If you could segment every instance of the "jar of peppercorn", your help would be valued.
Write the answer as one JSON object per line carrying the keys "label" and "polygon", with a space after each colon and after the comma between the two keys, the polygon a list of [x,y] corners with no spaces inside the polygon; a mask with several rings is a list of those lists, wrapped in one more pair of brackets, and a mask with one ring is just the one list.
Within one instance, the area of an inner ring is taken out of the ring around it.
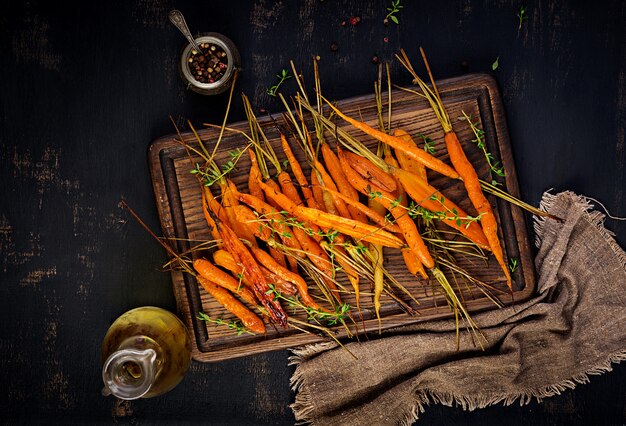
{"label": "jar of peppercorn", "polygon": [[238,50],[232,41],[220,33],[205,33],[194,39],[201,51],[197,51],[191,44],[185,46],[182,51],[179,63],[179,69],[181,76],[187,85],[187,88],[201,94],[208,95],[218,94],[228,90],[233,82],[235,71],[240,68],[240,58]]}

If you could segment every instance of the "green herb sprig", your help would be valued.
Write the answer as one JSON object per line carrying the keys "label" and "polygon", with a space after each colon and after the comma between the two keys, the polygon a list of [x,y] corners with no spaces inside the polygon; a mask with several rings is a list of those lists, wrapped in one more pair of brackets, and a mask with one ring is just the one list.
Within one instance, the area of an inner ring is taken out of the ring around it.
{"label": "green herb sprig", "polygon": [[253,334],[254,333],[246,329],[240,321],[231,321],[225,320],[221,318],[216,318],[214,319],[205,313],[199,311],[197,318],[208,323],[211,323],[217,326],[226,325],[230,329],[236,332],[237,335],[240,335],[244,333]]}
{"label": "green herb sprig", "polygon": [[518,11],[517,15],[516,15],[518,19],[518,33],[521,29],[524,21],[525,21],[529,18],[528,17],[526,13],[526,6],[521,6]]}
{"label": "green herb sprig", "polygon": [[191,174],[198,175],[203,181],[205,186],[211,186],[222,179],[236,168],[236,164],[243,154],[244,150],[240,149],[236,149],[228,152],[230,159],[229,161],[222,165],[220,169],[214,168],[207,168],[200,166],[200,164],[196,163],[195,168],[190,171]]}
{"label": "green herb sprig", "polygon": [[275,76],[279,79],[278,83],[270,87],[266,90],[266,92],[269,96],[276,97],[277,91],[279,88],[286,80],[291,78],[287,69],[282,69],[280,73]]}
{"label": "green herb sprig", "polygon": [[399,25],[399,21],[396,15],[398,13],[399,13],[404,6],[400,4],[402,0],[392,0],[391,2],[391,6],[386,8],[388,12],[384,19],[384,23],[387,24],[389,20],[390,20],[396,24]]}
{"label": "green herb sprig", "polygon": [[[472,140],[483,152],[490,169],[490,173],[494,174],[500,177],[505,177],[504,167],[498,162],[494,160],[493,154],[487,151],[484,130],[478,128],[479,122],[473,122],[471,115],[467,115],[464,111],[462,111],[464,118],[469,124],[475,136]],[[491,184],[495,186],[502,185],[494,179],[492,174],[492,179]]]}
{"label": "green herb sprig", "polygon": [[309,320],[319,323],[324,323],[329,326],[337,325],[344,322],[344,319],[350,311],[350,304],[344,303],[335,307],[333,312],[330,312],[318,310],[305,305],[301,302],[297,296],[292,298],[284,296],[273,284],[269,284],[270,289],[265,293],[268,295],[273,295],[276,300],[284,300],[291,308],[304,310],[307,314]]}

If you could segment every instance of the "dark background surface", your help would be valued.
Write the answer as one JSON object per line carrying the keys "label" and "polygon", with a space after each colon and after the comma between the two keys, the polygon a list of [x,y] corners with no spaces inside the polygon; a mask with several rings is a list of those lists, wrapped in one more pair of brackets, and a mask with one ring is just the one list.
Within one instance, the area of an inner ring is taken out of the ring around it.
{"label": "dark background surface", "polygon": [[[320,54],[321,79],[327,95],[337,99],[370,93],[377,69],[369,60],[374,54],[387,61],[403,46],[417,65],[417,46],[424,45],[438,79],[469,72],[493,72],[502,92],[523,198],[536,205],[545,189],[569,190],[600,199],[613,214],[624,216],[624,142],[626,126],[626,5],[623,1],[590,2],[528,1],[528,18],[518,32],[517,11],[523,3],[514,0],[422,2],[404,0],[399,24],[382,25],[389,1],[346,0],[194,2],[147,0],[108,2],[8,2],[0,1],[0,340],[0,418],[15,421],[73,422],[291,424],[294,420],[288,405],[295,398],[288,385],[293,368],[287,365],[287,350],[214,364],[194,364],[183,382],[172,392],[156,399],[122,402],[100,396],[100,341],[116,316],[135,306],[153,305],[176,310],[169,275],[159,271],[166,253],[117,205],[124,197],[153,230],[160,229],[146,160],[149,142],[173,130],[168,116],[190,118],[194,123],[222,121],[227,96],[205,97],[186,91],[177,71],[176,58],[185,41],[166,18],[168,10],[180,8],[194,32],[217,31],[230,37],[240,49],[244,70],[237,89],[248,94],[256,108],[280,109],[276,101],[264,93],[291,58],[308,73],[311,54]],[[421,416],[423,424],[624,424],[626,420],[626,365],[616,365],[614,371],[540,403],[494,407],[473,412],[433,405]],[[611,220],[607,224],[623,247],[626,242],[626,225]],[[397,63],[392,64],[392,78],[401,85],[410,82]],[[245,117],[237,97],[229,120],[238,121]],[[360,25],[342,27],[340,22],[355,14],[361,17]],[[490,68],[497,56],[501,66],[494,72]],[[331,53],[330,43],[336,42],[340,50]],[[284,86],[286,92],[293,90],[292,80]]]}

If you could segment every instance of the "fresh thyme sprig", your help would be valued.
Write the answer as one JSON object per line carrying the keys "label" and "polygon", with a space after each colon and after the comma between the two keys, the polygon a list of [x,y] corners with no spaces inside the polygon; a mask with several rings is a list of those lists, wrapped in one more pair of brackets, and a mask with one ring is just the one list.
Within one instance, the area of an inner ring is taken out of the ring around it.
{"label": "fresh thyme sprig", "polygon": [[509,260],[509,269],[511,273],[514,273],[517,269],[519,265],[519,262],[517,258],[512,258],[510,259]]}
{"label": "fresh thyme sprig", "polygon": [[305,305],[297,297],[285,297],[273,284],[269,284],[270,289],[265,293],[268,295],[273,295],[275,299],[285,301],[290,307],[295,309],[298,308],[303,310],[307,313],[308,319],[319,323],[324,322],[329,326],[337,325],[344,322],[344,319],[348,314],[350,310],[350,305],[346,303],[341,304],[336,306],[333,312],[318,310]]}
{"label": "fresh thyme sprig", "polygon": [[414,219],[420,216],[426,224],[431,223],[435,220],[452,220],[459,226],[464,226],[468,229],[472,222],[479,222],[482,216],[482,213],[477,216],[459,216],[458,211],[454,208],[449,210],[444,204],[445,200],[442,195],[441,199],[434,194],[430,199],[438,202],[448,211],[439,211],[433,212],[420,206],[412,201],[407,208],[409,216]]}
{"label": "fresh thyme sprig", "polygon": [[431,138],[421,133],[417,134],[424,142],[424,150],[430,154],[433,155],[435,154],[435,146],[434,148],[435,143]]}
{"label": "fresh thyme sprig", "polygon": [[401,0],[392,0],[391,2],[391,6],[386,8],[388,12],[384,19],[383,23],[387,24],[389,20],[390,20],[396,24],[399,25],[399,21],[396,15],[399,11],[400,12],[403,7],[400,3],[401,3]]}
{"label": "fresh thyme sprig", "polygon": [[197,318],[205,322],[214,324],[217,326],[222,325],[226,325],[230,329],[235,331],[238,336],[244,333],[253,334],[254,333],[246,329],[240,321],[230,321],[219,318],[214,319],[205,313],[199,311]]}
{"label": "fresh thyme sprig", "polygon": [[[477,144],[478,148],[482,150],[490,169],[490,173],[492,173],[500,177],[504,177],[505,175],[504,167],[498,162],[494,162],[494,158],[492,154],[487,151],[485,137],[485,131],[479,128],[478,127],[479,122],[473,122],[471,115],[467,115],[464,111],[462,111],[464,118],[469,124],[475,136],[475,138],[471,141]],[[491,175],[492,185],[496,186],[501,184],[498,182]]]}
{"label": "fresh thyme sprig", "polygon": [[277,91],[279,87],[283,84],[285,80],[291,78],[287,69],[282,69],[280,73],[275,76],[279,79],[278,83],[270,87],[266,90],[266,92],[269,96],[276,97]]}
{"label": "fresh thyme sprig", "polygon": [[227,152],[231,159],[229,161],[221,165],[221,170],[203,167],[196,163],[195,168],[190,171],[190,173],[198,175],[203,181],[205,186],[210,186],[217,182],[223,178],[236,168],[236,164],[243,154],[244,150],[238,148],[237,149]]}
{"label": "fresh thyme sprig", "polygon": [[526,13],[526,6],[521,6],[518,11],[517,15],[516,15],[518,19],[518,33],[521,29],[524,21],[525,21],[529,18],[528,17]]}

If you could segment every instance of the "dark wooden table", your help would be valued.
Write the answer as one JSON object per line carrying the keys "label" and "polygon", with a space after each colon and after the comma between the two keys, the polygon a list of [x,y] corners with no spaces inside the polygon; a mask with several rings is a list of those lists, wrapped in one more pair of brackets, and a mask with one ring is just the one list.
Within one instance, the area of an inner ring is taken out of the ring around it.
{"label": "dark wooden table", "polygon": [[[291,424],[294,420],[288,405],[295,397],[289,387],[288,352],[283,351],[213,364],[194,363],[181,385],[164,397],[127,403],[100,396],[100,343],[113,318],[134,306],[153,305],[176,310],[169,275],[159,271],[166,253],[117,205],[124,197],[153,230],[160,229],[147,166],[147,146],[155,138],[173,132],[168,116],[188,118],[195,123],[221,121],[227,96],[204,97],[185,90],[175,62],[184,40],[165,17],[171,8],[183,10],[193,31],[217,31],[230,37],[240,49],[244,70],[237,89],[249,94],[255,107],[279,111],[278,102],[265,93],[291,58],[308,67],[311,53],[320,55],[321,78],[328,96],[338,99],[371,92],[376,72],[372,55],[387,61],[402,46],[416,59],[419,44],[427,49],[433,70],[440,79],[469,72],[493,72],[502,92],[523,197],[536,205],[545,189],[571,190],[599,199],[616,215],[626,216],[624,197],[624,143],[626,128],[626,3],[618,0],[595,2],[528,1],[527,18],[518,30],[517,13],[523,1],[494,1],[404,2],[399,25],[382,23],[390,2],[346,0],[194,2],[151,0],[107,2],[0,1],[0,287],[2,306],[0,313],[0,418],[12,422],[80,423],[117,422],[136,424],[169,423]],[[422,424],[624,424],[626,420],[626,365],[617,365],[613,371],[554,398],[524,406],[494,407],[470,413],[433,404],[422,417]],[[622,247],[626,242],[624,222],[608,221]],[[231,113],[232,122],[245,118],[238,97]],[[408,76],[393,62],[393,79],[408,84]],[[360,23],[354,27],[348,19],[359,15]],[[293,90],[293,81],[286,82],[284,90]],[[499,66],[494,72],[491,65],[499,56]]]}

